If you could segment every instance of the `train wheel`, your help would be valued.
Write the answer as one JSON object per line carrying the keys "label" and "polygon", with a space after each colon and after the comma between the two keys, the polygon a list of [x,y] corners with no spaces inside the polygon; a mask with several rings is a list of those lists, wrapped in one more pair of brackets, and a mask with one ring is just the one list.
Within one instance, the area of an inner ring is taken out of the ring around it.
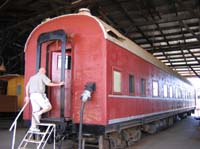
{"label": "train wheel", "polygon": [[130,129],[126,129],[122,131],[122,134],[125,141],[126,139],[127,146],[131,146],[132,145],[141,139],[141,135],[142,135],[140,128],[128,128]]}
{"label": "train wheel", "polygon": [[187,114],[186,113],[182,113],[177,116],[181,119],[181,120],[186,118],[187,116]]}
{"label": "train wheel", "polygon": [[168,127],[172,126],[174,123],[174,117],[169,117],[168,120],[167,125],[168,123]]}
{"label": "train wheel", "polygon": [[191,116],[191,112],[187,112],[187,116]]}
{"label": "train wheel", "polygon": [[99,149],[110,149],[110,142],[108,138],[106,137],[100,136],[99,139]]}
{"label": "train wheel", "polygon": [[152,124],[147,124],[143,125],[143,131],[146,132],[150,134],[154,134],[158,131],[156,123],[150,123]]}
{"label": "train wheel", "polygon": [[126,146],[126,141],[124,140],[122,135],[119,133],[115,132],[110,134],[109,135],[110,149],[122,149],[126,148],[127,144]]}

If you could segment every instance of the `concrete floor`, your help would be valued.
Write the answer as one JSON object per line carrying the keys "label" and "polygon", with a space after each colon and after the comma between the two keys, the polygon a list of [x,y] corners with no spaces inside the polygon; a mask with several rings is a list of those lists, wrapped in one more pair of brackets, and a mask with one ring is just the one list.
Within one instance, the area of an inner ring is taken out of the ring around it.
{"label": "concrete floor", "polygon": [[199,122],[195,120],[194,119],[193,117],[189,117],[187,118],[177,122],[174,126],[167,129],[156,134],[146,136],[143,138],[136,144],[131,148],[129,149],[200,149],[200,129]]}
{"label": "concrete floor", "polygon": [[[11,149],[12,147],[12,135],[13,135],[11,131],[10,133],[8,129],[0,129],[0,149]],[[27,130],[26,128],[19,128],[17,129],[16,140],[15,145],[15,149],[17,149],[17,146],[18,148],[20,142],[24,136]],[[72,143],[68,141],[64,141],[62,145],[62,149],[72,149]],[[46,145],[45,149],[53,149],[53,144],[46,144]],[[33,145],[28,147],[31,147],[31,149],[36,149],[36,145]]]}
{"label": "concrete floor", "polygon": [[[179,121],[172,127],[153,135],[143,135],[142,139],[132,147],[128,148],[131,149],[200,149],[200,129],[199,122],[193,119],[195,118],[192,117],[188,117],[188,118],[181,121]],[[9,149],[11,148],[12,138],[12,133],[8,131],[9,125],[5,129],[5,125],[2,129],[3,124],[0,124],[0,149]],[[16,146],[17,146],[24,135],[27,129],[23,128],[19,128],[17,129],[16,142]],[[71,149],[67,143],[68,142],[64,142],[62,148],[65,149]],[[52,145],[46,145],[48,146],[44,149],[53,149]]]}

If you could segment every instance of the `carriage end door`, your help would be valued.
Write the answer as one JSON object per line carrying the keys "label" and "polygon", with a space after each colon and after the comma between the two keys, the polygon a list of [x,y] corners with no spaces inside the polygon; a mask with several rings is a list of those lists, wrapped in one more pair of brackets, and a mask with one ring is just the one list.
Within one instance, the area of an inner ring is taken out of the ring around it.
{"label": "carriage end door", "polygon": [[[66,118],[70,118],[71,116],[71,54],[69,49],[66,53],[65,60],[65,87],[64,85],[65,90],[65,94],[64,111],[64,117]],[[60,101],[59,97],[60,89],[56,87],[52,87],[54,88],[50,88],[50,100],[52,105],[52,109],[49,116],[57,118],[60,117],[60,109],[62,106],[61,104],[60,106]],[[61,52],[52,52],[51,59],[52,57],[51,72],[51,80],[54,82],[58,82],[61,80],[59,75],[61,71]]]}

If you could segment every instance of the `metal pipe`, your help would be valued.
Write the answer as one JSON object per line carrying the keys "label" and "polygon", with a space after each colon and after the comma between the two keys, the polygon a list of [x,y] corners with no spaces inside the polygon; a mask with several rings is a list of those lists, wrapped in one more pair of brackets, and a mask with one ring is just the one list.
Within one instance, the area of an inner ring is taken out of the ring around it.
{"label": "metal pipe", "polygon": [[12,124],[9,130],[10,132],[17,121],[19,117],[24,110],[25,108],[28,104],[30,100],[29,101],[25,103],[25,104],[20,111]]}
{"label": "metal pipe", "polygon": [[25,103],[25,104],[20,111],[12,124],[9,130],[10,132],[13,128],[14,127],[13,135],[12,142],[12,149],[14,149],[15,143],[16,130],[17,126],[17,121],[19,117],[24,110],[25,108],[28,104],[30,100],[29,101]]}
{"label": "metal pipe", "polygon": [[82,149],[82,130],[83,120],[83,116],[85,105],[86,102],[84,102],[82,101],[80,113],[80,117],[79,130],[78,143],[78,149]]}

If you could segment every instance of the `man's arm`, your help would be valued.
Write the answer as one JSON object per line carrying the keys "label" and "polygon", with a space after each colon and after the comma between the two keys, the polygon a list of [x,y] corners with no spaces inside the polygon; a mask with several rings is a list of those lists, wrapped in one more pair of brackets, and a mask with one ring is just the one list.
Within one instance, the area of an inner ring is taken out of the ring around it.
{"label": "man's arm", "polygon": [[63,81],[58,83],[52,82],[51,81],[47,76],[43,74],[42,77],[43,83],[48,86],[52,87],[56,86],[60,86],[64,85],[64,82]]}
{"label": "man's arm", "polygon": [[64,82],[54,83],[55,82],[51,82],[46,85],[52,87],[56,86],[60,86],[64,85]]}

